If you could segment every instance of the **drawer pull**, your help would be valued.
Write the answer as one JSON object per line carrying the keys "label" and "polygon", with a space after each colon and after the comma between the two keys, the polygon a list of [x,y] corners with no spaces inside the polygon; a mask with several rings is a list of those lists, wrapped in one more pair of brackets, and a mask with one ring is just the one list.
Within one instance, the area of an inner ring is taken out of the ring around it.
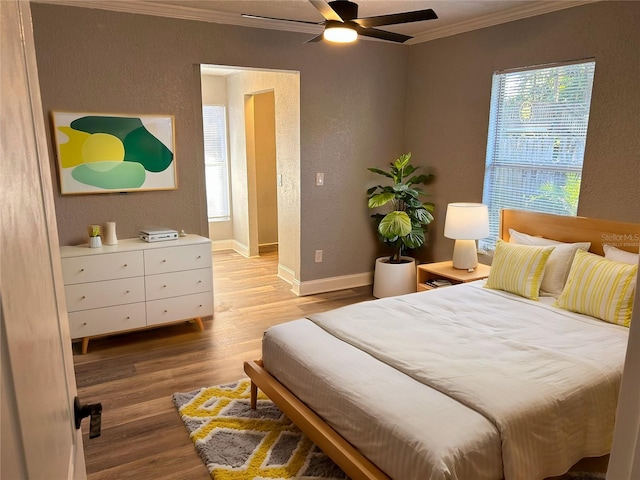
{"label": "drawer pull", "polygon": [[87,326],[87,323],[85,322],[84,321],[83,326]]}
{"label": "drawer pull", "polygon": [[202,280],[200,280],[196,283],[201,284],[202,282]]}
{"label": "drawer pull", "polygon": [[83,295],[81,298],[81,300],[87,299],[85,298],[87,297]]}
{"label": "drawer pull", "polygon": [[167,288],[167,286],[165,285],[163,285],[163,288]]}
{"label": "drawer pull", "polygon": [[199,308],[202,308],[202,305],[200,303]]}
{"label": "drawer pull", "polygon": [[126,292],[124,293],[129,294],[130,292],[130,290],[126,290]]}
{"label": "drawer pull", "polygon": [[128,265],[129,264],[124,264],[123,267],[127,267]]}
{"label": "drawer pull", "polygon": [[164,313],[168,313],[168,309],[167,311],[165,308]]}
{"label": "drawer pull", "polygon": [[83,272],[86,270],[83,268],[79,270],[81,271],[79,272]]}
{"label": "drawer pull", "polygon": [[126,320],[128,320],[132,317],[128,316],[127,315]]}
{"label": "drawer pull", "polygon": [[163,258],[162,263],[166,263],[166,261],[168,260],[164,259]]}
{"label": "drawer pull", "polygon": [[197,255],[197,259],[201,259],[201,258],[200,254],[198,257]]}

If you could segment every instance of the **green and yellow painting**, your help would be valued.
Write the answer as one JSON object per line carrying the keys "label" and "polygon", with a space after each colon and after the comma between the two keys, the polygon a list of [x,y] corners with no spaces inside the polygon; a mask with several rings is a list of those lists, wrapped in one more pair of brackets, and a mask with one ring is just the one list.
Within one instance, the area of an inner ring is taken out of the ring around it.
{"label": "green and yellow painting", "polygon": [[158,116],[53,112],[53,119],[62,194],[99,193],[107,193],[141,190],[175,189],[176,185],[174,146],[173,116]]}

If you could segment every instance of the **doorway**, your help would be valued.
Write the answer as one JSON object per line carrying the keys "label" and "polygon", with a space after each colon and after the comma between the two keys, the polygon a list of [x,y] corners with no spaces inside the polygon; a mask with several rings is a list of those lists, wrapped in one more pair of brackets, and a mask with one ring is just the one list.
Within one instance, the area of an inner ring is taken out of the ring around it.
{"label": "doorway", "polygon": [[[201,65],[203,105],[214,97],[217,102],[225,101],[228,131],[230,217],[227,223],[210,224],[210,235],[215,250],[232,249],[246,257],[259,256],[261,249],[265,251],[278,249],[278,276],[291,284],[295,293],[299,292],[300,246],[300,99],[299,72],[291,72],[223,66]],[[216,232],[226,232],[226,238],[220,238]]]}

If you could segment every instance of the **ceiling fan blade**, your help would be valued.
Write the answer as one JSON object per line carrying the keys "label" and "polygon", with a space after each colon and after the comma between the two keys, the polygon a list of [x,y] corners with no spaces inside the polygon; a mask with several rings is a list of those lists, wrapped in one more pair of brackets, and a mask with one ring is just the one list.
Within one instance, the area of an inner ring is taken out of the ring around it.
{"label": "ceiling fan blade", "polygon": [[370,28],[364,28],[358,27],[357,31],[359,35],[390,41],[398,43],[403,43],[412,38],[413,37],[392,32]]}
{"label": "ceiling fan blade", "polygon": [[314,22],[299,20],[286,19],[280,18],[261,16],[257,15],[245,14],[241,14],[242,17],[247,18],[257,19],[264,20],[268,20],[285,21],[290,22],[307,24],[314,25],[323,25],[325,22]]}
{"label": "ceiling fan blade", "polygon": [[315,7],[326,20],[330,20],[334,21],[343,22],[343,20],[331,7],[328,3],[323,0],[309,0],[311,4]]}
{"label": "ceiling fan blade", "polygon": [[434,11],[430,9],[423,10],[385,15],[355,19],[353,21],[362,27],[368,28],[373,27],[391,25],[436,19],[438,18]]}
{"label": "ceiling fan blade", "polygon": [[322,41],[323,39],[323,33],[314,37],[309,40],[308,40],[303,44],[309,43]]}

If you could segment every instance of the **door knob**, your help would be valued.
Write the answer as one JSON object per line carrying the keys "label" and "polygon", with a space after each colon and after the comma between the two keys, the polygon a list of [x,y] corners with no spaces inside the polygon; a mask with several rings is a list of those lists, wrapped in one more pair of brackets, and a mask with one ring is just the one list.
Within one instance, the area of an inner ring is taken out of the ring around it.
{"label": "door knob", "polygon": [[77,395],[74,400],[74,416],[76,429],[80,429],[82,419],[90,415],[90,428],[89,437],[90,439],[98,437],[101,435],[101,419],[102,407],[101,403],[89,404],[82,405]]}

